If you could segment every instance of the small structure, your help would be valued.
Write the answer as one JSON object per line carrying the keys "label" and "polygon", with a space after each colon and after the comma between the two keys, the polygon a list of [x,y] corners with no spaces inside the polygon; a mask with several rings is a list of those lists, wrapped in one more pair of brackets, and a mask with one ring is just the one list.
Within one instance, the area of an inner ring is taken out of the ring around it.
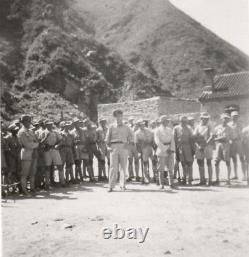
{"label": "small structure", "polygon": [[196,100],[180,98],[172,97],[154,97],[150,98],[136,101],[131,101],[115,103],[107,104],[98,104],[98,118],[104,118],[108,120],[108,122],[112,122],[113,119],[112,114],[113,110],[117,109],[121,109],[124,111],[124,115],[126,119],[130,118],[139,119],[147,119],[151,120],[157,118],[162,115],[168,115],[175,119],[178,119],[180,115],[184,113],[194,116],[199,115],[200,107],[200,103]]}
{"label": "small structure", "polygon": [[214,76],[214,70],[209,68],[205,70],[207,75],[209,79],[209,85],[204,88],[199,100],[201,104],[201,112],[209,112],[211,116],[214,120],[218,120],[221,113],[225,111],[229,112],[232,110],[238,110],[244,124],[248,124],[249,120],[249,72],[245,72],[231,73],[219,75]]}

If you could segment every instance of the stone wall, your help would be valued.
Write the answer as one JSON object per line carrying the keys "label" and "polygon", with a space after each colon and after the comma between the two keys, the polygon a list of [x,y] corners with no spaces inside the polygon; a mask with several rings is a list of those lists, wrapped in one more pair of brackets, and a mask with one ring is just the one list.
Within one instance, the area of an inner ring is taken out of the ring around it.
{"label": "stone wall", "polygon": [[105,118],[109,121],[107,122],[112,122],[113,120],[112,114],[115,109],[122,109],[124,113],[124,118],[127,119],[131,117],[135,119],[155,119],[157,116],[158,118],[160,97],[153,97],[153,98],[137,101],[130,101],[117,103],[107,104],[99,104],[98,107],[98,117],[101,118]]}
{"label": "stone wall", "polygon": [[137,101],[133,101],[117,103],[109,104],[102,104],[98,105],[98,118],[107,118],[108,122],[112,122],[113,120],[112,114],[113,110],[118,109],[122,109],[124,112],[124,116],[126,120],[131,117],[135,119],[147,119],[151,120],[159,117],[160,116],[165,114],[171,116],[172,119],[177,120],[182,113],[198,117],[199,115],[200,107],[200,103],[196,101],[192,100],[184,99],[173,98],[163,97],[155,97],[151,98]]}

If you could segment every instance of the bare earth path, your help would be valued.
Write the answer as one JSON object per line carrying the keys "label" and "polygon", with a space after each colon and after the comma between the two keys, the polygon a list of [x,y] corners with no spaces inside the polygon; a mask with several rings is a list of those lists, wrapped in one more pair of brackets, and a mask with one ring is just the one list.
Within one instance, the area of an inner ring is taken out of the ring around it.
{"label": "bare earth path", "polygon": [[[204,257],[223,256],[248,256],[249,248],[249,189],[242,183],[236,182],[229,188],[224,185],[220,187],[182,187],[178,190],[170,191],[159,191],[157,185],[128,184],[127,192],[120,192],[117,186],[117,192],[106,193],[106,185],[102,184],[95,186],[87,183],[70,187],[65,189],[56,189],[49,195],[43,191],[36,198],[17,199],[15,203],[11,200],[2,204],[3,244],[3,257],[15,257],[19,256],[46,257],[70,257],[133,256],[198,256]],[[142,238],[134,239],[103,239],[102,228],[107,227],[112,228],[115,223],[120,227],[127,229],[131,227],[144,229],[149,226],[149,231],[144,243],[139,243]],[[76,225],[71,228],[65,229],[65,224]]]}

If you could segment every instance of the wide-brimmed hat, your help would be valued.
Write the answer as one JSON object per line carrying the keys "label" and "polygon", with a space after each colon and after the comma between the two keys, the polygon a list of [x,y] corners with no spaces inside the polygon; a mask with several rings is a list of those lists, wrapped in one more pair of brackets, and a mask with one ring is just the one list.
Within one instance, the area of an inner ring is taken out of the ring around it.
{"label": "wide-brimmed hat", "polygon": [[221,119],[230,119],[230,116],[226,113],[222,113],[220,116]]}
{"label": "wide-brimmed hat", "polygon": [[9,125],[8,128],[9,131],[18,131],[19,129],[18,125],[17,127],[16,124],[13,123]]}
{"label": "wide-brimmed hat", "polygon": [[231,114],[232,118],[234,116],[239,116],[239,115],[238,111],[235,111],[231,112]]}
{"label": "wide-brimmed hat", "polygon": [[210,115],[208,113],[204,112],[205,113],[201,113],[200,118],[203,119],[209,119],[210,117]]}
{"label": "wide-brimmed hat", "polygon": [[25,114],[21,116],[20,121],[20,122],[24,123],[22,122],[30,121],[31,123],[32,117],[29,115]]}
{"label": "wide-brimmed hat", "polygon": [[113,116],[116,117],[118,115],[122,115],[123,113],[124,112],[120,109],[117,109],[113,111]]}
{"label": "wide-brimmed hat", "polygon": [[167,116],[166,115],[162,115],[159,120],[161,122],[166,121],[170,121],[171,119]]}

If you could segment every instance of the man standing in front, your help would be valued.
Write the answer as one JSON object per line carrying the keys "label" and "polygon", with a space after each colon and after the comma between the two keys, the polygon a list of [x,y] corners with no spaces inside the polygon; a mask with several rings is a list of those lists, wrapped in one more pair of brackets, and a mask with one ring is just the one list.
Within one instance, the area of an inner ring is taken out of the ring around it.
{"label": "man standing in front", "polygon": [[218,186],[220,182],[219,178],[220,170],[220,161],[222,160],[226,163],[227,171],[227,184],[230,185],[230,176],[231,172],[230,157],[230,148],[233,136],[233,132],[231,127],[228,124],[230,117],[228,114],[224,113],[221,116],[221,118],[222,124],[218,125],[215,129],[215,136],[216,148],[214,153],[215,159],[214,157],[215,162],[216,176],[216,183]]}
{"label": "man standing in front", "polygon": [[[112,191],[116,184],[118,171],[120,172],[120,187],[122,191],[125,191],[125,175],[127,167],[128,149],[128,144],[133,141],[133,137],[131,129],[123,123],[123,114],[122,110],[114,110],[113,115],[116,121],[113,125],[111,125],[107,132],[106,139],[107,145],[110,152],[110,165],[109,184],[109,188],[108,192],[112,192]],[[120,165],[120,170],[118,169]]]}
{"label": "man standing in front", "polygon": [[234,171],[235,175],[234,179],[238,179],[238,168],[237,155],[239,156],[241,165],[241,169],[243,174],[243,180],[245,180],[245,166],[244,157],[242,151],[242,127],[239,120],[239,115],[238,111],[233,111],[231,114],[231,119],[232,119],[229,125],[232,129],[233,133],[233,135],[230,153],[231,154],[231,158],[233,162],[234,167]]}
{"label": "man standing in front", "polygon": [[208,185],[212,185],[212,165],[213,145],[212,146],[213,139],[213,132],[209,122],[210,117],[208,113],[202,113],[200,117],[201,121],[199,125],[195,128],[194,133],[196,149],[195,155],[197,160],[198,168],[199,166],[200,181],[200,185],[204,185],[206,184],[205,171],[205,165],[204,161],[206,158],[206,162],[208,170]]}
{"label": "man standing in front", "polygon": [[155,142],[157,146],[158,166],[159,177],[159,181],[161,186],[161,189],[163,189],[165,184],[165,172],[167,169],[168,175],[168,179],[170,188],[173,188],[173,176],[174,160],[175,144],[173,131],[169,126],[169,121],[171,121],[167,118],[168,117],[164,115],[160,117],[160,121],[161,125],[157,128],[154,135],[155,137]]}
{"label": "man standing in front", "polygon": [[135,133],[135,141],[137,148],[138,152],[141,156],[141,165],[143,165],[142,170],[143,171],[144,171],[142,175],[142,182],[145,182],[146,184],[150,182],[149,169],[149,159],[152,159],[154,140],[154,136],[152,132],[147,128],[145,127],[145,123],[143,120],[139,120],[141,121],[138,121],[139,128]]}
{"label": "man standing in front", "polygon": [[177,161],[181,162],[183,170],[183,184],[186,184],[186,180],[188,176],[188,184],[191,185],[192,183],[192,175],[193,171],[192,167],[193,163],[194,150],[195,150],[193,138],[193,133],[192,129],[188,126],[188,120],[186,116],[182,116],[180,120],[180,124],[175,127],[174,130],[174,134],[176,149],[176,155]]}
{"label": "man standing in front", "polygon": [[21,185],[24,195],[28,195],[27,188],[27,181],[28,175],[30,178],[30,188],[33,192],[35,189],[35,171],[31,169],[32,165],[32,163],[36,157],[36,150],[39,145],[38,139],[36,137],[34,133],[30,128],[31,128],[31,116],[27,115],[23,115],[21,118],[21,122],[23,126],[19,131],[17,136],[20,143],[22,147],[21,152]]}

